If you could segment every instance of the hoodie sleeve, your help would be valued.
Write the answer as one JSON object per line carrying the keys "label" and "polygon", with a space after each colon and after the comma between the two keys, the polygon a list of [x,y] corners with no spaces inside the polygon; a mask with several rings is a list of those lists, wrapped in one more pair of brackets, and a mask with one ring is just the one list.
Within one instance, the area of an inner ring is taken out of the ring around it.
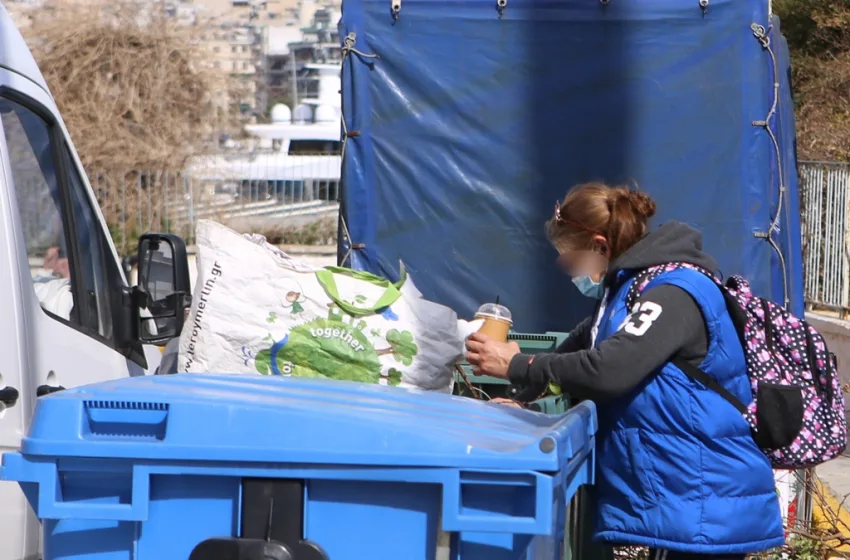
{"label": "hoodie sleeve", "polygon": [[573,352],[589,348],[589,339],[591,324],[594,316],[590,316],[578,324],[573,330],[569,332],[567,339],[554,351],[558,354]]}
{"label": "hoodie sleeve", "polygon": [[596,347],[560,354],[516,355],[511,362],[508,375],[512,384],[541,386],[549,382],[557,383],[566,392],[580,399],[604,400],[624,395],[631,391],[673,357],[678,355],[697,365],[703,360],[707,350],[707,333],[701,313],[695,301],[683,289],[670,285],[662,285],[646,291],[639,299],[640,309],[630,316],[618,332],[600,343]]}

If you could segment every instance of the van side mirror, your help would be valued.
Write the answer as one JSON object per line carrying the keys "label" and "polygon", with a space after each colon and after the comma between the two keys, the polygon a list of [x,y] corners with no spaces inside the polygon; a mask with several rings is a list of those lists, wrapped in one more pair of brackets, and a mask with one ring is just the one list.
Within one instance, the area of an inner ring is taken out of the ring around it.
{"label": "van side mirror", "polygon": [[191,290],[187,255],[184,241],[178,235],[149,233],[142,236],[139,241],[137,262],[138,270],[138,285],[133,291],[139,319],[139,339],[145,343],[163,345],[169,340],[180,335],[185,319],[185,314],[191,303]]}

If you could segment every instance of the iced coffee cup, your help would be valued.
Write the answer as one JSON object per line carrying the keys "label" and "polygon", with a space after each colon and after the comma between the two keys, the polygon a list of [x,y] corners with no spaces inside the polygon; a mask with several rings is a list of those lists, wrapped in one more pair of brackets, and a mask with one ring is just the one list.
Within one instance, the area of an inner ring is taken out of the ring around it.
{"label": "iced coffee cup", "polygon": [[511,312],[504,306],[494,303],[488,303],[481,306],[475,314],[475,319],[483,319],[484,323],[478,331],[492,338],[503,342],[507,341],[509,331],[512,325],[512,319]]}

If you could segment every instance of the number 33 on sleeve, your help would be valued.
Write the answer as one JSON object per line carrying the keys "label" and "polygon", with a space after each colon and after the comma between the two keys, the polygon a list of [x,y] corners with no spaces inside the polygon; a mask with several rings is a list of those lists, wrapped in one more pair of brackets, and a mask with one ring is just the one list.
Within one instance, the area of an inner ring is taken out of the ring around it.
{"label": "number 33 on sleeve", "polygon": [[620,328],[627,333],[636,336],[643,336],[650,328],[655,321],[661,316],[663,309],[660,304],[650,301],[645,301],[635,305],[632,312]]}

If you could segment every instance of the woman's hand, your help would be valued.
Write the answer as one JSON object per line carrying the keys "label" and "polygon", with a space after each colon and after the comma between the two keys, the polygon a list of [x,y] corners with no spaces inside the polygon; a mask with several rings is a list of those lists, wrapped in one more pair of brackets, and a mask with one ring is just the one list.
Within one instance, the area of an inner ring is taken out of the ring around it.
{"label": "woman's hand", "polygon": [[519,345],[515,342],[501,342],[479,332],[475,332],[467,339],[466,346],[468,350],[466,357],[467,361],[473,366],[473,374],[478,375],[486,375],[506,379],[510,363],[513,357],[520,353]]}

